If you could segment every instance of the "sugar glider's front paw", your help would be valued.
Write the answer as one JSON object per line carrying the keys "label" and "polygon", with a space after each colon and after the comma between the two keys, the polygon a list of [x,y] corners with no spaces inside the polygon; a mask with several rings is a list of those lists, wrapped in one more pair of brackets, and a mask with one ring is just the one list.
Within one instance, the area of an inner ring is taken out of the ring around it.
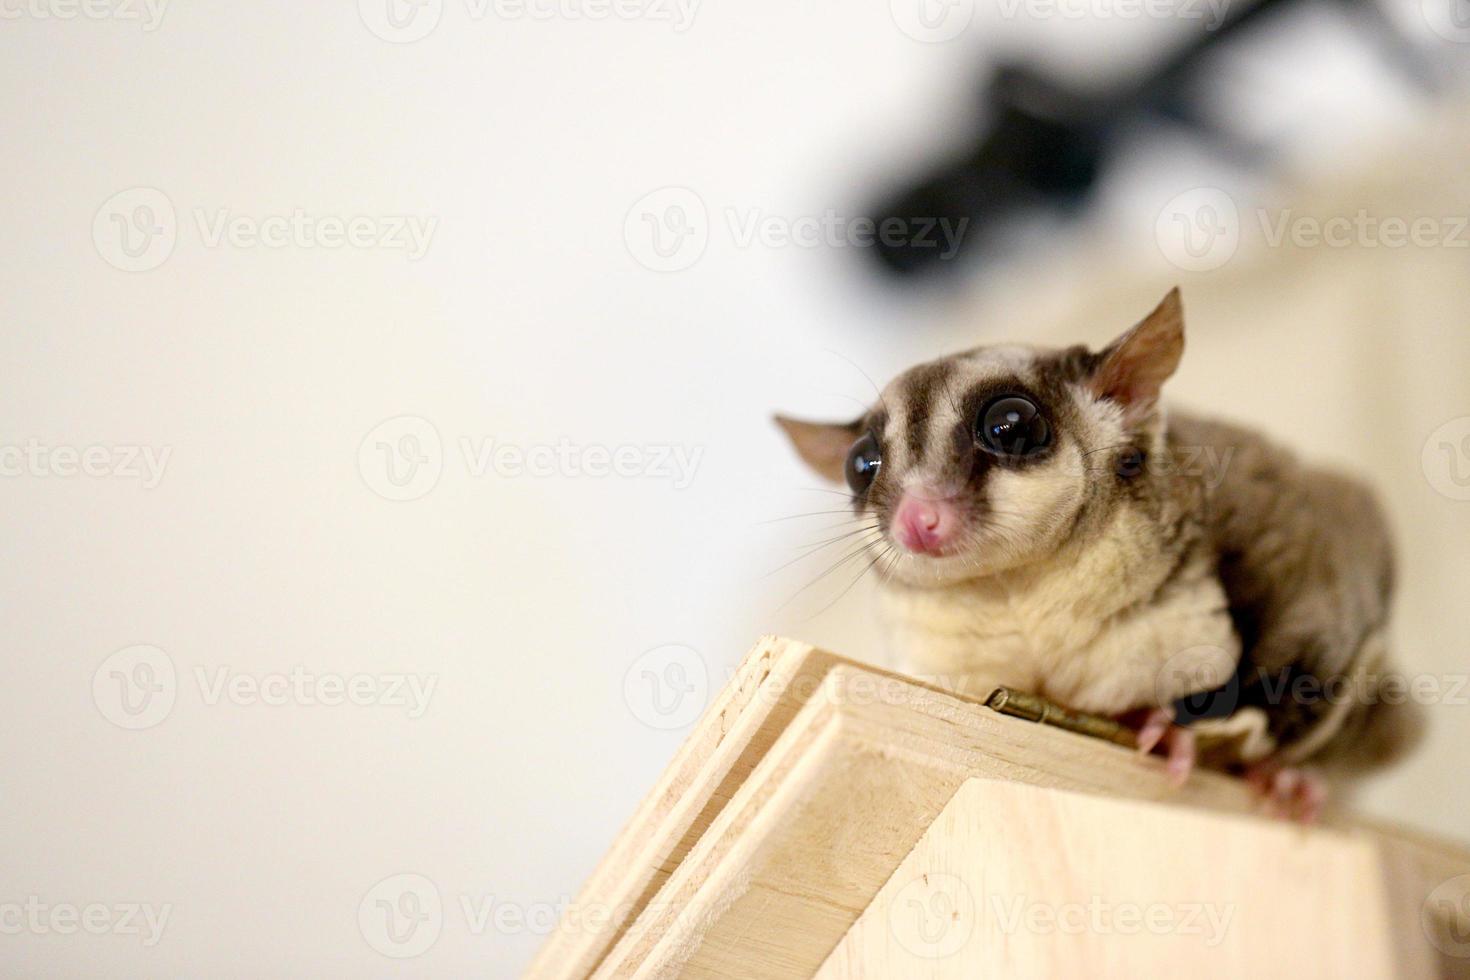
{"label": "sugar glider's front paw", "polygon": [[1174,715],[1171,708],[1154,708],[1146,715],[1138,732],[1137,743],[1140,753],[1148,754],[1161,747],[1167,757],[1166,768],[1170,781],[1176,785],[1184,785],[1197,762],[1197,747],[1194,733],[1187,728],[1174,724]]}

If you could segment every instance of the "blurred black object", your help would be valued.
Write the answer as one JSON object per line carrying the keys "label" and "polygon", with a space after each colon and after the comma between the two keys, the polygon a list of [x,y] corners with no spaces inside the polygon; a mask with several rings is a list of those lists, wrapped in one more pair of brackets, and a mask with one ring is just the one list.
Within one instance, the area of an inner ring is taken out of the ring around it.
{"label": "blurred black object", "polygon": [[[1153,118],[1187,126],[1206,139],[1222,143],[1233,157],[1248,156],[1248,148],[1206,117],[1200,90],[1209,66],[1205,56],[1257,20],[1295,5],[1300,0],[1259,0],[1255,4],[1234,2],[1220,24],[1177,50],[1158,68],[1109,92],[1091,93],[1068,88],[1023,65],[1002,66],[987,78],[983,92],[984,113],[992,120],[970,147],[876,210],[879,227],[886,221],[913,234],[883,235],[871,252],[887,270],[904,277],[963,265],[948,259],[974,256],[1003,235],[1007,221],[1038,209],[1069,217],[1085,203],[1123,131]],[[1427,91],[1437,87],[1433,69],[1372,0],[1337,0],[1364,28],[1383,56]],[[956,251],[940,250],[927,232],[937,223],[963,232]]]}

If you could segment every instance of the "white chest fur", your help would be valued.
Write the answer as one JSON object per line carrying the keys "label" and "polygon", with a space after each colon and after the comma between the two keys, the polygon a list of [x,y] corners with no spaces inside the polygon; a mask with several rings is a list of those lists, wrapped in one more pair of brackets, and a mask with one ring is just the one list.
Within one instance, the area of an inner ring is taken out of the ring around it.
{"label": "white chest fur", "polygon": [[1239,643],[1226,610],[1225,595],[1209,561],[1202,554],[1185,560],[1148,551],[1148,547],[1117,534],[1082,550],[1068,553],[1042,565],[943,587],[920,588],[889,584],[880,590],[880,617],[903,668],[944,687],[982,698],[999,684],[1039,693],[1075,709],[1104,714],[1169,703],[1180,696],[1225,683],[1239,659]]}

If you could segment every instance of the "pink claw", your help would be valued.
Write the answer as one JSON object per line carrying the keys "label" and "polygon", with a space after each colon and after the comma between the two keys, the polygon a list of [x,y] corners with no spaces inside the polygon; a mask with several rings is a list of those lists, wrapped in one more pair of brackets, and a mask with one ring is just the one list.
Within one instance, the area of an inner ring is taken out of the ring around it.
{"label": "pink claw", "polygon": [[1166,766],[1170,779],[1176,786],[1182,786],[1189,778],[1197,759],[1196,740],[1194,732],[1187,728],[1175,726],[1171,728],[1166,736],[1169,751]]}
{"label": "pink claw", "polygon": [[1137,736],[1137,744],[1141,754],[1148,754],[1162,744],[1167,750],[1166,768],[1170,781],[1176,785],[1182,785],[1188,780],[1197,760],[1196,740],[1193,732],[1186,728],[1174,725],[1172,710],[1157,707],[1148,713]]}
{"label": "pink claw", "polygon": [[1141,754],[1148,754],[1160,743],[1172,725],[1173,717],[1171,710],[1161,708],[1157,708],[1150,711],[1139,730],[1137,738],[1137,744]]}

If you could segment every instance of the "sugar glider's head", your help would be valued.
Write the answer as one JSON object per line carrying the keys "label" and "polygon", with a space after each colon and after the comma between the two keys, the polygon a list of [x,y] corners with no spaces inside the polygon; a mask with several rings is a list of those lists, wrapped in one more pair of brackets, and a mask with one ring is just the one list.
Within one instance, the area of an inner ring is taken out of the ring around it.
{"label": "sugar glider's head", "polygon": [[1149,315],[1099,353],[1080,346],[1061,350],[1009,345],[983,347],[919,365],[886,385],[876,406],[848,424],[823,424],[777,417],[803,459],[821,475],[849,486],[857,514],[870,518],[872,544],[892,554],[885,567],[891,578],[917,585],[943,584],[995,574],[1049,556],[1073,535],[1137,493],[1136,483],[1148,477],[1147,458],[1163,448],[1158,400],[1162,384],[1175,372],[1184,347],[1181,303],[1176,288]]}

